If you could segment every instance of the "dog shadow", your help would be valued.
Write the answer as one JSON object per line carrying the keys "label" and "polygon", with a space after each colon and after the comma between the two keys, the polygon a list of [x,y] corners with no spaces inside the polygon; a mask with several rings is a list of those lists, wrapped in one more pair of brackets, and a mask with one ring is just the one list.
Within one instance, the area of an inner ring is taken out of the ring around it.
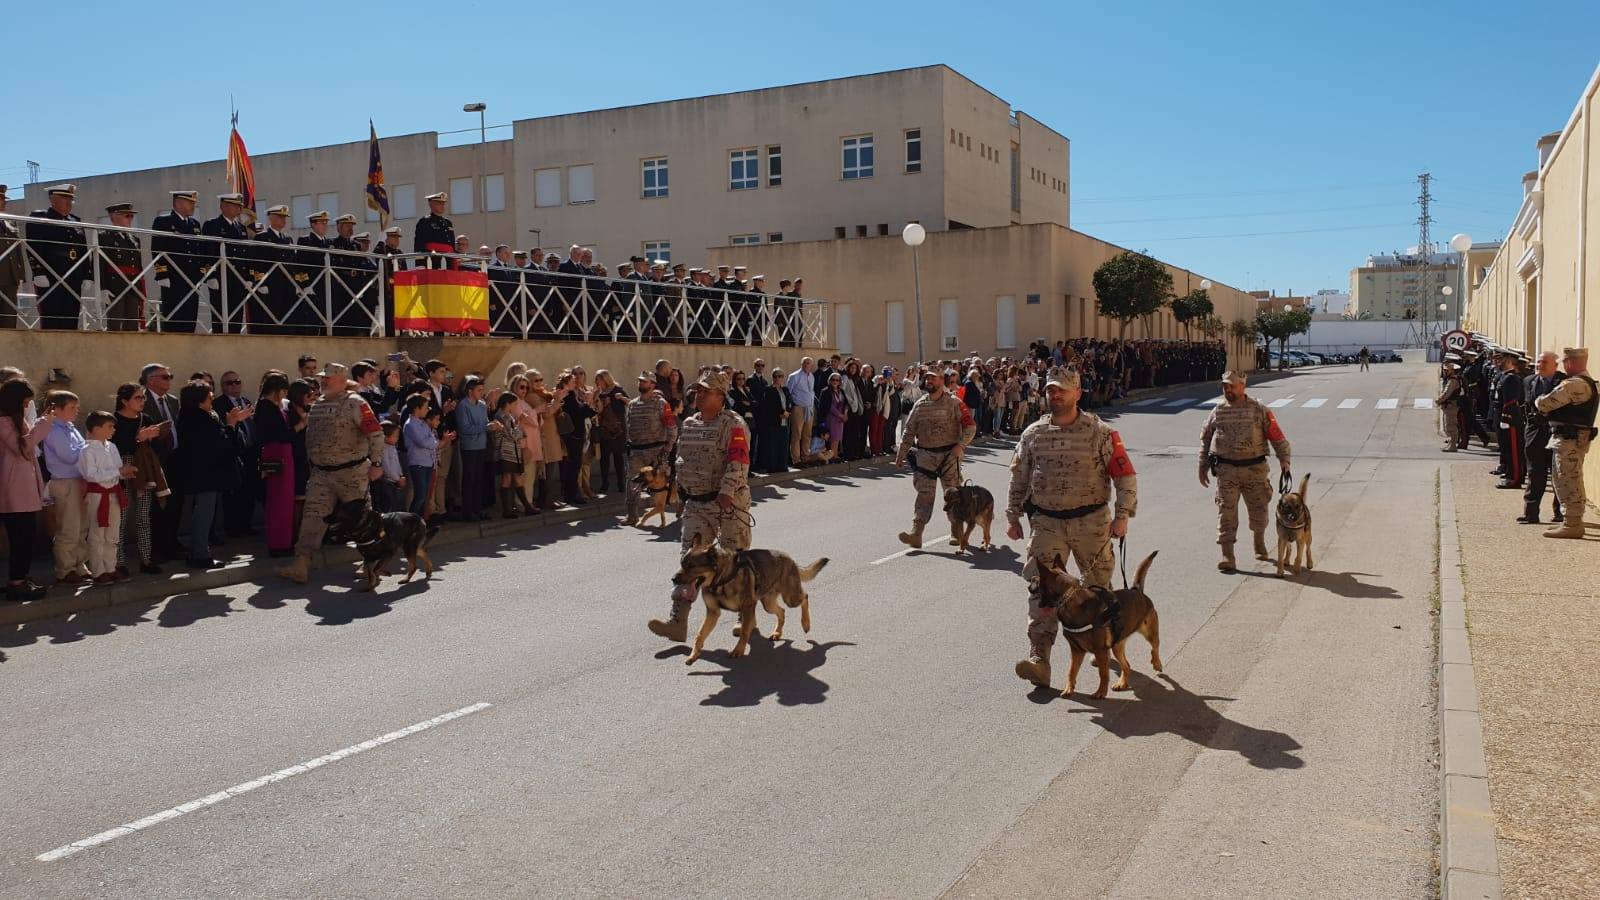
{"label": "dog shadow", "polygon": [[1286,566],[1284,579],[1299,578],[1306,586],[1322,588],[1342,597],[1354,599],[1403,599],[1400,593],[1385,585],[1372,583],[1365,583],[1357,580],[1357,575],[1370,578],[1377,577],[1371,573],[1351,572],[1337,572],[1314,570],[1295,575]]}
{"label": "dog shadow", "polygon": [[[1074,713],[1088,713],[1094,716],[1093,722],[1121,739],[1174,734],[1206,748],[1235,752],[1246,759],[1252,767],[1264,769],[1299,769],[1306,763],[1295,754],[1302,745],[1285,733],[1252,727],[1230,719],[1208,705],[1206,701],[1230,701],[1234,698],[1193,694],[1169,675],[1163,674],[1157,680],[1133,670],[1129,675],[1137,702],[1116,699],[1114,694],[1105,699],[1097,700],[1076,694],[1072,697],[1090,708],[1070,710]],[[1086,659],[1086,673],[1080,673],[1080,686],[1086,676],[1092,689],[1097,676]]]}
{"label": "dog shadow", "polygon": [[[982,550],[976,545],[970,543],[966,554],[957,553],[957,548],[951,547],[946,543],[944,549],[949,552],[937,552],[927,549],[921,550],[907,555],[922,555],[967,564],[969,568],[979,571],[1002,571],[1020,574],[1024,566],[1023,559],[1015,548],[999,543],[993,544],[989,550]],[[981,541],[981,530],[977,539]]]}
{"label": "dog shadow", "polygon": [[351,590],[338,592],[319,585],[308,598],[304,610],[307,614],[318,618],[317,625],[335,626],[351,624],[355,621],[374,618],[391,612],[394,604],[428,590],[428,582],[419,574],[413,581],[405,584],[396,584],[387,591],[381,583],[377,591],[369,592],[356,589],[357,581],[353,580]]}
{"label": "dog shadow", "polygon": [[201,591],[177,595],[167,600],[157,617],[157,623],[160,627],[173,628],[184,627],[207,618],[225,618],[235,611],[231,606],[232,598],[216,593]]}
{"label": "dog shadow", "polygon": [[[720,671],[690,671],[691,676],[719,677],[722,681],[722,688],[700,701],[700,705],[730,708],[757,706],[770,696],[781,706],[798,706],[824,703],[830,686],[812,673],[825,664],[829,650],[856,645],[850,641],[833,641],[822,643],[806,639],[807,648],[801,649],[799,641],[786,639],[775,643],[764,633],[752,639],[746,655],[741,658],[730,658],[728,649],[707,650],[702,653],[701,660],[723,666]],[[657,657],[682,655],[674,651]],[[687,653],[686,646],[674,649]]]}

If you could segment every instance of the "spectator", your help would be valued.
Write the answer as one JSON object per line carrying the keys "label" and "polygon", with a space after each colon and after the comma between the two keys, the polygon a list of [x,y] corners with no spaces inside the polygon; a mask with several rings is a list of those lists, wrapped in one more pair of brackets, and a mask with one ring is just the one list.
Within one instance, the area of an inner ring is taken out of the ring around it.
{"label": "spectator", "polygon": [[488,443],[490,434],[501,430],[499,425],[490,421],[490,411],[484,400],[486,386],[479,375],[468,375],[464,383],[465,397],[456,411],[461,453],[462,517],[466,522],[488,519],[483,503],[486,487],[491,477],[491,470]]}
{"label": "spectator", "polygon": [[291,383],[288,390],[286,411],[291,433],[291,450],[293,459],[294,483],[294,507],[292,519],[292,535],[291,548],[298,539],[309,479],[310,465],[306,449],[305,432],[309,422],[309,408],[320,392],[320,386],[315,379],[302,378]]}
{"label": "spectator", "polygon": [[94,582],[100,584],[115,582],[128,576],[119,574],[117,568],[121,515],[122,508],[126,506],[126,493],[122,486],[122,479],[136,475],[136,467],[122,462],[119,451],[110,441],[115,429],[115,419],[111,414],[98,410],[87,417],[88,440],[79,458],[79,473],[85,482],[86,492],[81,513],[88,525],[88,567]]}
{"label": "spectator", "polygon": [[518,368],[517,374],[508,379],[508,389],[517,399],[512,408],[512,414],[523,436],[523,471],[518,490],[518,501],[528,515],[538,511],[538,505],[535,501],[536,489],[543,477],[544,465],[543,445],[540,419],[530,401],[531,385],[526,366],[516,362],[512,368]]}
{"label": "spectator", "polygon": [[844,378],[840,372],[834,371],[830,373],[828,383],[818,395],[818,407],[824,416],[826,440],[826,450],[836,458],[841,451],[841,447],[845,438],[846,425],[849,417],[849,407],[845,395]]}
{"label": "spectator", "polygon": [[[494,470],[496,474],[502,518],[516,518],[518,502],[522,487],[525,445],[524,436],[514,408],[519,400],[514,393],[505,390],[496,397],[493,420],[501,428],[493,434]],[[531,514],[532,510],[524,506],[520,514]]]}
{"label": "spectator", "polygon": [[754,424],[755,410],[755,401],[750,390],[749,379],[743,371],[734,371],[730,388],[727,398],[727,408],[743,419],[745,423],[747,436],[757,434]]}
{"label": "spectator", "polygon": [[253,522],[257,500],[262,488],[259,470],[260,451],[252,402],[242,392],[242,379],[238,372],[230,370],[221,374],[221,395],[214,400],[214,410],[223,417],[240,408],[246,410],[246,417],[239,421],[236,429],[239,442],[240,487],[223,495],[223,517],[226,533],[231,536],[246,536],[254,534]]}
{"label": "spectator", "polygon": [[284,372],[274,369],[264,374],[259,389],[259,401],[253,408],[252,430],[259,448],[258,477],[263,489],[263,507],[268,551],[271,558],[287,558],[293,556],[296,485],[295,437],[286,408],[290,390],[290,381]]}
{"label": "spectator", "polygon": [[26,379],[16,378],[0,385],[0,522],[6,530],[9,544],[8,572],[6,599],[13,602],[40,599],[47,590],[29,579],[38,514],[43,507],[44,489],[36,456],[37,450],[55,425],[50,418],[39,419],[29,428],[24,421],[24,413],[34,396],[33,388]]}
{"label": "spectator", "polygon": [[876,456],[884,452],[884,432],[892,411],[896,390],[890,382],[890,367],[886,367],[873,377],[868,400],[871,414],[868,430],[868,447],[870,455]]}
{"label": "spectator", "polygon": [[169,427],[151,444],[160,463],[170,491],[168,502],[151,509],[153,536],[155,540],[154,559],[159,562],[174,559],[183,551],[179,537],[182,524],[182,488],[171,458],[180,440],[175,428],[179,407],[178,398],[171,392],[173,377],[170,369],[161,363],[150,363],[141,369],[140,382],[146,391],[145,413],[158,423],[167,423]]}
{"label": "spectator", "polygon": [[786,383],[792,405],[789,424],[791,446],[790,455],[792,462],[798,462],[806,457],[810,448],[811,435],[814,428],[818,397],[816,392],[813,372],[815,363],[811,357],[803,357],[799,369],[789,375]]}
{"label": "spectator", "polygon": [[435,466],[441,439],[434,427],[429,424],[430,412],[437,414],[437,410],[432,410],[428,396],[424,394],[415,394],[406,401],[407,418],[403,430],[406,448],[406,469],[411,489],[411,498],[408,511],[417,515],[424,515],[431,497]]}
{"label": "spectator", "polygon": [[181,408],[177,424],[178,449],[173,456],[184,478],[184,516],[190,523],[186,561],[189,568],[204,569],[216,567],[217,561],[211,556],[210,543],[212,529],[223,493],[236,489],[239,485],[237,424],[250,414],[246,408],[237,407],[221,420],[213,410],[214,397],[211,387],[200,381],[192,381],[180,391]]}
{"label": "spectator", "polygon": [[557,427],[565,449],[565,456],[561,463],[561,477],[565,501],[570,505],[580,506],[588,503],[579,490],[578,475],[586,444],[586,433],[589,419],[593,417],[594,411],[585,373],[581,367],[576,367],[561,374],[557,384],[557,392],[560,397],[560,410],[557,414]]}
{"label": "spectator", "polygon": [[79,407],[79,398],[70,391],[52,391],[46,396],[45,413],[51,426],[42,443],[45,471],[50,477],[46,488],[52,507],[54,573],[57,583],[72,584],[81,582],[90,574],[87,568],[88,544],[88,521],[83,518],[85,483],[79,471],[80,456],[87,443],[75,424]]}
{"label": "spectator", "polygon": [[610,475],[614,472],[617,493],[625,492],[627,483],[627,395],[606,369],[596,371],[596,394],[594,403],[597,413],[595,420],[594,436],[600,447],[598,493],[609,494]]}
{"label": "spectator", "polygon": [[302,355],[298,357],[297,366],[300,378],[314,379],[317,375],[320,366],[316,357],[309,355]]}
{"label": "spectator", "polygon": [[774,365],[771,375],[771,384],[762,391],[756,401],[755,425],[758,436],[756,445],[759,455],[756,460],[756,469],[772,475],[787,471],[790,461],[790,440],[788,429],[793,406],[783,371]]}
{"label": "spectator", "polygon": [[866,406],[869,384],[863,376],[860,363],[853,359],[845,364],[842,386],[848,412],[843,439],[842,458],[846,460],[858,460],[867,457],[867,435],[869,427],[869,414]]}
{"label": "spectator", "polygon": [[395,422],[386,419],[380,422],[385,444],[381,463],[382,475],[371,486],[371,500],[374,511],[381,513],[398,511],[401,492],[405,487],[406,480],[399,453],[400,426]]}
{"label": "spectator", "polygon": [[118,572],[124,577],[128,576],[128,549],[130,542],[138,556],[141,574],[160,574],[161,570],[154,560],[153,509],[157,504],[170,502],[170,489],[166,487],[164,472],[154,451],[154,445],[171,427],[170,423],[156,423],[144,410],[148,396],[142,385],[125,382],[116,393],[115,423],[112,440],[122,457],[123,463],[134,465],[138,473],[131,482],[129,504],[124,506],[120,531],[122,542],[119,548]]}
{"label": "spectator", "polygon": [[536,499],[545,510],[558,509],[565,505],[562,499],[560,465],[565,457],[565,447],[559,433],[558,422],[561,401],[565,395],[548,390],[544,376],[539,371],[530,369],[528,373],[529,387],[529,403],[539,420],[539,437],[544,468],[543,476],[539,479],[540,491]]}

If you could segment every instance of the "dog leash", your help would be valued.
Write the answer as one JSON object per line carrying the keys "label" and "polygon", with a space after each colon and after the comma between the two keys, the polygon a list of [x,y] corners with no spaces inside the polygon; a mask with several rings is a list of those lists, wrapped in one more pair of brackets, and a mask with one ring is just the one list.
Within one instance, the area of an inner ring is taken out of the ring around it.
{"label": "dog leash", "polygon": [[1293,484],[1291,473],[1286,469],[1280,472],[1278,488],[1280,494],[1286,494],[1290,492]]}

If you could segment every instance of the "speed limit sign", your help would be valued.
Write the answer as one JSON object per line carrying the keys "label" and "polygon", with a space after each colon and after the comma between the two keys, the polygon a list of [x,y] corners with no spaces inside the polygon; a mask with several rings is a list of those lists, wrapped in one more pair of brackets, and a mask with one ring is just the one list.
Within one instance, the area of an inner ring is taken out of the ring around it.
{"label": "speed limit sign", "polygon": [[1460,353],[1468,347],[1470,340],[1469,336],[1466,332],[1459,330],[1452,330],[1442,337],[1443,348],[1448,352]]}

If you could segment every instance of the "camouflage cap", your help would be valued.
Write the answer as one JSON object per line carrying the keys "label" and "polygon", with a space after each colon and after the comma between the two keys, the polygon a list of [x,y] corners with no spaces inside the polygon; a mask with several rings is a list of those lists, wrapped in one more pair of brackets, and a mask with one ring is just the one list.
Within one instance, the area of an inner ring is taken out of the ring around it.
{"label": "camouflage cap", "polygon": [[1575,348],[1569,347],[1563,349],[1562,354],[1563,359],[1569,359],[1586,362],[1588,357],[1588,350],[1585,348]]}
{"label": "camouflage cap", "polygon": [[1063,367],[1057,367],[1050,370],[1046,379],[1046,386],[1054,386],[1072,391],[1081,387],[1079,372]]}
{"label": "camouflage cap", "polygon": [[696,382],[694,386],[728,395],[730,387],[730,379],[719,371],[712,371],[704,375]]}
{"label": "camouflage cap", "polygon": [[1243,385],[1247,384],[1247,376],[1245,372],[1238,370],[1229,370],[1222,376],[1221,383],[1226,384],[1234,384]]}

